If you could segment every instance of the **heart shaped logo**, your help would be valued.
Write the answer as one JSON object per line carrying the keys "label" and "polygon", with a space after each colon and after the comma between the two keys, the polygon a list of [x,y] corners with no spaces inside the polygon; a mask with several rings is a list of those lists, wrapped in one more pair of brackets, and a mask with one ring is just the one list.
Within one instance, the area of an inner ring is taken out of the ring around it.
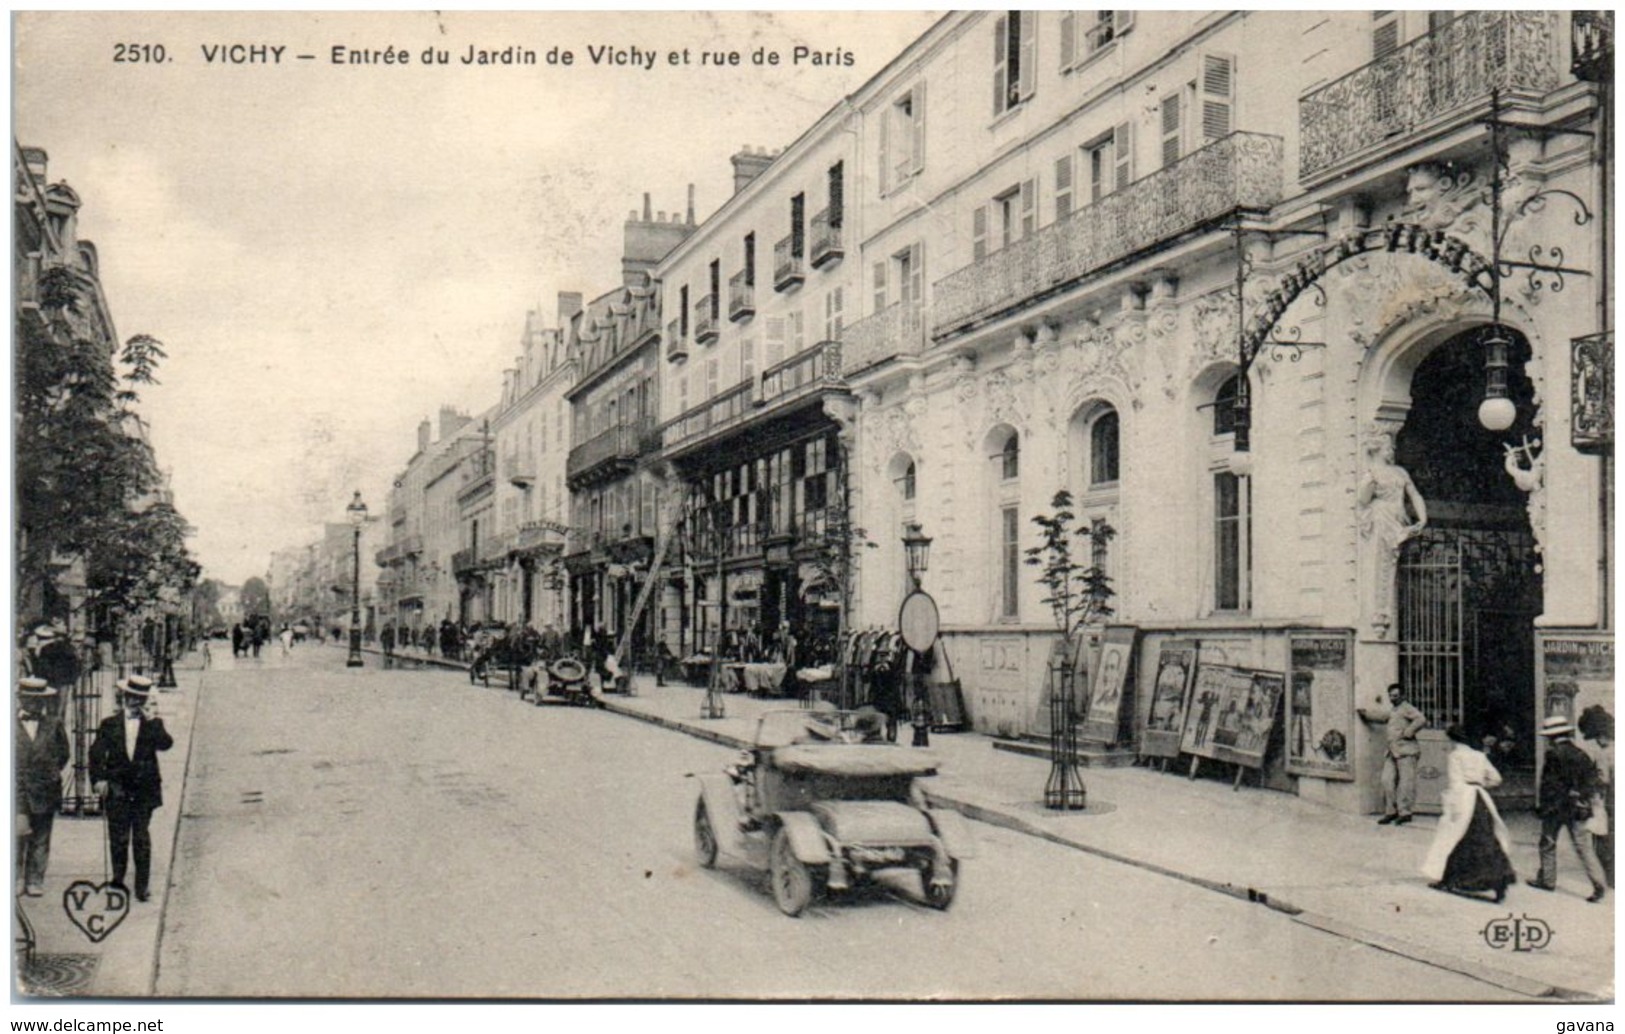
{"label": "heart shaped logo", "polygon": [[63,905],[68,918],[94,943],[99,943],[116,929],[129,912],[130,898],[128,891],[110,883],[97,884],[84,880],[76,880],[64,892]]}

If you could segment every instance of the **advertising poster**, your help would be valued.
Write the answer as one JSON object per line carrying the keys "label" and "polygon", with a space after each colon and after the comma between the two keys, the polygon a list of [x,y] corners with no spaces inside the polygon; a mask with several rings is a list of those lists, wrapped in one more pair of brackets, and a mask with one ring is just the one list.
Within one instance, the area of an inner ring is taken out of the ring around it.
{"label": "advertising poster", "polygon": [[1181,752],[1214,759],[1218,758],[1216,737],[1222,715],[1231,712],[1231,704],[1238,710],[1252,684],[1250,670],[1231,666],[1202,664],[1197,669],[1187,708],[1187,715],[1180,746]]}
{"label": "advertising poster", "polygon": [[1286,704],[1287,725],[1285,740],[1287,769],[1290,774],[1345,780],[1354,779],[1352,750],[1353,704],[1352,653],[1350,638],[1343,634],[1294,635],[1290,643],[1289,682]]}
{"label": "advertising poster", "polygon": [[1185,720],[1190,691],[1197,669],[1197,645],[1194,641],[1172,639],[1160,643],[1154,677],[1151,684],[1149,709],[1138,752],[1143,756],[1162,757],[1176,757],[1180,751],[1180,737]]}
{"label": "advertising poster", "polygon": [[1090,683],[1089,709],[1082,733],[1086,739],[1115,744],[1119,739],[1124,699],[1130,686],[1129,677],[1133,661],[1133,647],[1137,630],[1130,626],[1110,626],[1105,632],[1099,651],[1099,659]]}

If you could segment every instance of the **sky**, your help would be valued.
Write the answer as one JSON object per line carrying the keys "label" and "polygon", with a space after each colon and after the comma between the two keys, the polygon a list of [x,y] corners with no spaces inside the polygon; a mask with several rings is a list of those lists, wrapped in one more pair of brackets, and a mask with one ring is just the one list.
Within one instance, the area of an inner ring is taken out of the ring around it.
{"label": "sky", "polygon": [[[728,158],[745,146],[780,149],[880,69],[938,17],[930,12],[468,13],[22,13],[13,15],[13,137],[49,153],[48,179],[67,181],[81,197],[80,237],[96,243],[102,279],[120,341],[141,333],[159,338],[169,355],[140,402],[205,574],[234,585],[266,571],[272,550],[313,541],[359,489],[375,513],[385,510],[389,483],[414,451],[417,424],[448,404],[476,414],[499,400],[502,371],[513,364],[529,309],[552,325],[559,290],[595,296],[618,283],[622,222],[649,191],[655,210],[680,211],[693,182],[701,220],[728,199],[733,177]],[[278,63],[208,61],[206,55],[233,44],[284,47]],[[512,48],[535,51],[537,65],[463,65],[468,50]],[[409,63],[332,64],[333,49],[406,52]],[[589,48],[605,46],[653,54],[654,64],[593,65]],[[740,67],[703,67],[705,51],[739,51]],[[797,44],[838,57],[826,63],[792,62]],[[777,67],[752,62],[757,48],[782,54]],[[427,48],[449,52],[447,65],[420,62]],[[573,65],[547,63],[553,49],[572,52]],[[687,49],[690,64],[670,65],[669,52]]]}

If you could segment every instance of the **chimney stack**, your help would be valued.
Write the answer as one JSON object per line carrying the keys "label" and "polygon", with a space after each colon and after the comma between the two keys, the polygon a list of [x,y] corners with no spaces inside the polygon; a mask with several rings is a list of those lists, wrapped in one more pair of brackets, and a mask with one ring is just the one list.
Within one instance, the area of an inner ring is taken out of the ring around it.
{"label": "chimney stack", "polygon": [[43,188],[46,184],[46,176],[48,161],[48,156],[45,150],[35,147],[23,147],[21,151],[25,166],[34,182],[38,187]]}
{"label": "chimney stack", "polygon": [[690,183],[687,190],[687,224],[691,226],[695,225],[695,188],[694,184]]}
{"label": "chimney stack", "polygon": [[564,328],[574,316],[583,309],[583,295],[579,292],[559,292],[557,296],[557,323],[559,327]]}
{"label": "chimney stack", "polygon": [[775,158],[764,148],[759,151],[746,145],[730,159],[734,172],[734,193],[737,194],[765,170]]}
{"label": "chimney stack", "polygon": [[431,442],[431,421],[427,419],[423,419],[418,426],[417,439],[417,452],[422,453],[427,451]]}

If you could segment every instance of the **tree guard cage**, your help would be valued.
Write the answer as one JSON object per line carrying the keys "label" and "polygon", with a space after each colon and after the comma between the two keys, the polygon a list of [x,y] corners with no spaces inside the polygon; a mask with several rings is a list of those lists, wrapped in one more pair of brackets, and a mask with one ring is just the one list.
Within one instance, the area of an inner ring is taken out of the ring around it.
{"label": "tree guard cage", "polygon": [[1048,671],[1051,689],[1049,703],[1051,770],[1046,784],[1044,798],[1045,807],[1054,810],[1082,810],[1086,805],[1086,791],[1078,765],[1078,739],[1074,713],[1076,667],[1074,659],[1077,650],[1086,648],[1081,637],[1070,637],[1051,653]]}

